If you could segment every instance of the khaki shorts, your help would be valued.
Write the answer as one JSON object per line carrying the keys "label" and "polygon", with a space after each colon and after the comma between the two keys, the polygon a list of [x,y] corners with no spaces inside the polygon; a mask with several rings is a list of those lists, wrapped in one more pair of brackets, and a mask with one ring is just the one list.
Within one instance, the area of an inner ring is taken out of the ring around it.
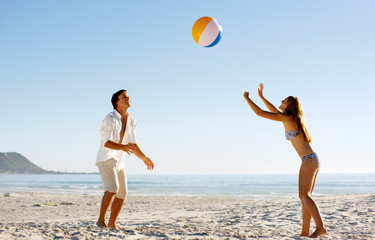
{"label": "khaki shorts", "polygon": [[125,169],[123,168],[119,170],[116,170],[116,160],[112,159],[106,160],[108,161],[98,163],[99,172],[103,183],[105,192],[117,193],[114,196],[121,199],[125,199],[127,195],[127,179]]}

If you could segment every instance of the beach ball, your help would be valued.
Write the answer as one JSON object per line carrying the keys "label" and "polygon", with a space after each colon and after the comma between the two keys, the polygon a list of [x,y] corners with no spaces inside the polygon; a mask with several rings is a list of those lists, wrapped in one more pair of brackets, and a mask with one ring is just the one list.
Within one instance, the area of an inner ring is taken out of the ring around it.
{"label": "beach ball", "polygon": [[212,47],[214,46],[220,41],[221,37],[222,28],[219,24],[217,20],[211,17],[206,17],[199,18],[194,24],[192,30],[192,35],[195,42],[201,46],[206,47]]}

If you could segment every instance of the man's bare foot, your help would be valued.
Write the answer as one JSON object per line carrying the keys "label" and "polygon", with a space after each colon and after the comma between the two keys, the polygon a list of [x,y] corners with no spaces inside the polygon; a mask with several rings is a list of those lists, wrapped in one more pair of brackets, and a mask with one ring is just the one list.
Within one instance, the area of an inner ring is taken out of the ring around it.
{"label": "man's bare foot", "polygon": [[302,237],[305,237],[309,235],[309,232],[303,232],[299,235]]}
{"label": "man's bare foot", "polygon": [[316,238],[320,236],[324,235],[328,232],[327,231],[324,227],[320,228],[317,228],[314,232],[310,237],[312,238]]}
{"label": "man's bare foot", "polygon": [[106,226],[105,222],[99,221],[97,221],[96,224],[98,227],[103,228],[107,228],[107,224]]}

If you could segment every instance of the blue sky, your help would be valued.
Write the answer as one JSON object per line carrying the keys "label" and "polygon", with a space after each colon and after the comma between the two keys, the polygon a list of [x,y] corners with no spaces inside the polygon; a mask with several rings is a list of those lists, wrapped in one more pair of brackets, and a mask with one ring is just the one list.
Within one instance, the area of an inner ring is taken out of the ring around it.
{"label": "blue sky", "polygon": [[[278,107],[281,100],[290,95],[298,96],[302,102],[314,149],[320,155],[323,173],[375,173],[375,163],[373,155],[375,129],[374,124],[375,82],[375,1],[151,1],[0,1],[0,110],[0,152],[17,151],[36,164],[48,170],[83,172],[97,171],[95,164],[100,138],[99,132],[102,119],[112,110],[110,96],[119,89],[127,89],[133,106],[129,111],[138,121],[137,135],[140,147],[156,164],[153,174],[213,174],[298,173],[300,160],[290,143],[285,140],[282,124],[257,117],[242,98],[243,91],[249,91],[255,102],[264,107],[257,95],[258,83],[263,82],[265,86],[264,95]],[[223,27],[222,39],[217,46],[208,49],[199,46],[192,40],[191,29],[195,21],[204,15],[216,18]],[[146,173],[145,167],[139,159],[130,157],[125,160],[128,173]]]}

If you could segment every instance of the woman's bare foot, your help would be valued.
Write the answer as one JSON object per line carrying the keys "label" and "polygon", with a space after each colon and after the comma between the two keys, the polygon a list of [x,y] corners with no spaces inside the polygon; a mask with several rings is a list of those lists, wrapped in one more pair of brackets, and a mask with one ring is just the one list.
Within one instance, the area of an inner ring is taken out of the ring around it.
{"label": "woman's bare foot", "polygon": [[309,236],[309,232],[303,232],[299,235],[302,237],[304,237]]}
{"label": "woman's bare foot", "polygon": [[117,229],[116,225],[114,224],[109,223],[108,226],[108,228],[115,229]]}
{"label": "woman's bare foot", "polygon": [[317,228],[314,232],[310,237],[312,238],[316,238],[320,236],[324,235],[328,232],[327,231],[324,227],[320,228]]}
{"label": "woman's bare foot", "polygon": [[106,226],[105,222],[99,221],[97,221],[96,224],[98,227],[103,228],[107,228],[107,224]]}

